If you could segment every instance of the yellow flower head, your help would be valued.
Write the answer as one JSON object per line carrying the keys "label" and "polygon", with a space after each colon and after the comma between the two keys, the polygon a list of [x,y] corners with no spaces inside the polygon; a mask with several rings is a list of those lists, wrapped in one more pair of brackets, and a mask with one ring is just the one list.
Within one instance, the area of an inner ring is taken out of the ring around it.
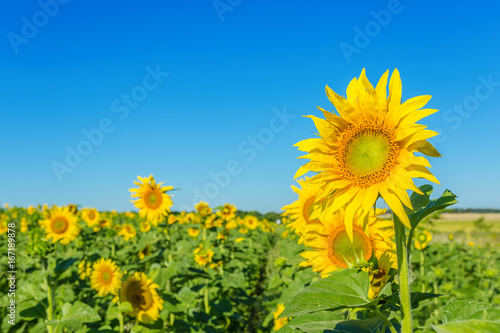
{"label": "yellow flower head", "polygon": [[168,217],[167,221],[169,225],[170,225],[174,224],[177,220],[177,217],[173,214],[169,214]]}
{"label": "yellow flower head", "polygon": [[82,260],[78,265],[79,271],[78,269],[79,278],[82,280],[84,280],[87,276],[90,277],[92,271],[91,267],[91,263],[84,260]]}
{"label": "yellow flower head", "polygon": [[206,202],[200,201],[199,203],[195,205],[195,208],[202,217],[203,217],[207,216],[211,214],[212,210]]}
{"label": "yellow flower head", "polygon": [[428,230],[424,230],[422,231],[417,233],[416,232],[414,244],[415,242],[415,248],[419,250],[422,250],[426,248],[428,244],[432,239],[432,235]]}
{"label": "yellow flower head", "polygon": [[200,233],[199,229],[190,227],[189,229],[188,227],[188,235],[194,238],[196,238],[199,234]]}
{"label": "yellow flower head", "polygon": [[26,233],[28,229],[28,222],[26,218],[24,216],[21,220],[21,227],[20,229],[21,233]]}
{"label": "yellow flower head", "polygon": [[212,262],[212,258],[214,254],[214,253],[211,249],[205,250],[203,244],[199,244],[198,248],[195,249],[193,253],[195,254],[195,262],[200,266],[206,266],[207,264]]}
{"label": "yellow flower head", "polygon": [[454,239],[454,235],[453,234],[449,234],[448,237],[450,241],[453,241]]}
{"label": "yellow flower head", "polygon": [[36,212],[36,208],[35,208],[31,205],[30,205],[27,210],[28,214],[31,215],[35,213]]}
{"label": "yellow flower head", "polygon": [[290,220],[287,225],[298,235],[302,235],[304,229],[308,224],[319,223],[319,219],[309,219],[314,210],[314,204],[316,196],[320,189],[319,185],[308,182],[309,178],[307,176],[305,180],[299,179],[297,181],[301,187],[300,189],[292,185],[292,190],[299,195],[298,200],[289,205],[283,207],[282,210],[284,210],[283,216],[289,216]]}
{"label": "yellow flower head", "polygon": [[235,218],[237,209],[235,206],[228,203],[225,203],[223,208],[217,212],[217,215],[223,219],[225,221],[229,221]]}
{"label": "yellow flower head", "polygon": [[8,224],[7,220],[3,219],[1,219],[0,222],[0,235],[7,233],[8,229]]}
{"label": "yellow flower head", "polygon": [[123,236],[125,241],[128,241],[136,236],[137,234],[136,230],[133,225],[129,224],[124,224],[120,229],[118,233],[119,236]]}
{"label": "yellow flower head", "polygon": [[222,221],[217,215],[213,214],[211,214],[205,218],[205,227],[208,229],[215,227],[221,227],[222,225]]}
{"label": "yellow flower head", "polygon": [[245,237],[238,237],[240,238],[236,238],[235,241],[236,243],[243,242],[245,239]]}
{"label": "yellow flower head", "polygon": [[98,227],[101,228],[111,228],[113,225],[113,223],[111,219],[109,218],[103,218],[101,217],[100,221],[99,219]]}
{"label": "yellow flower head", "polygon": [[250,215],[246,215],[244,218],[244,224],[246,227],[247,228],[252,230],[256,229],[259,225],[259,221],[257,218],[257,217]]}
{"label": "yellow flower head", "polygon": [[385,212],[384,210],[377,209],[376,215],[372,211],[368,216],[368,223],[364,228],[356,222],[363,222],[355,217],[355,224],[352,228],[353,232],[353,241],[348,237],[347,230],[344,224],[345,214],[344,208],[336,211],[333,215],[326,217],[320,224],[311,224],[306,227],[304,237],[305,245],[312,249],[301,254],[306,260],[299,265],[305,267],[311,266],[315,272],[321,272],[323,277],[332,272],[342,268],[346,268],[353,264],[358,264],[363,265],[374,255],[379,259],[384,252],[388,254],[393,263],[396,263],[395,256],[395,245],[391,239],[394,234],[393,225],[392,221],[382,219],[375,216]]}
{"label": "yellow flower head", "polygon": [[111,259],[106,259],[102,258],[93,264],[92,271],[90,275],[91,287],[95,289],[100,297],[103,297],[109,294],[117,295],[117,293],[121,285],[122,273],[118,272],[121,270],[117,266]]}
{"label": "yellow flower head", "polygon": [[139,188],[129,189],[132,193],[132,197],[137,198],[134,202],[135,207],[139,209],[139,214],[142,218],[146,219],[156,227],[166,214],[170,212],[170,208],[173,204],[170,195],[166,194],[166,192],[172,190],[173,186],[162,186],[163,183],[157,183],[151,174],[149,177],[142,177],[138,176],[139,181],[133,181]]}
{"label": "yellow flower head", "polygon": [[80,228],[77,222],[77,217],[72,213],[70,211],[69,207],[59,207],[55,206],[48,214],[48,218],[47,218],[38,222],[45,231],[47,239],[52,239],[52,244],[58,241],[62,244],[68,244],[76,238],[80,232]]}
{"label": "yellow flower head", "polygon": [[143,221],[141,222],[140,223],[140,231],[143,232],[149,232],[147,231],[151,230],[151,224],[147,221]]}
{"label": "yellow flower head", "polygon": [[159,317],[160,312],[163,308],[163,300],[158,294],[156,290],[160,287],[156,284],[143,273],[136,272],[124,282],[120,292],[120,302],[127,302],[131,303],[133,310],[125,313],[131,316],[136,317],[139,322],[143,322],[147,324],[156,321]]}
{"label": "yellow flower head", "polygon": [[99,213],[96,209],[92,208],[85,208],[81,210],[81,217],[86,223],[88,227],[92,228],[98,225],[99,225],[100,218],[100,214]]}
{"label": "yellow flower head", "polygon": [[234,229],[238,227],[238,224],[236,220],[235,219],[231,219],[233,220],[227,221],[225,228],[230,230]]}
{"label": "yellow flower head", "polygon": [[420,109],[430,100],[431,96],[418,96],[401,103],[402,87],[399,72],[395,69],[389,82],[389,96],[386,88],[389,70],[384,73],[375,88],[368,80],[363,69],[359,78],[351,81],[347,89],[346,98],[340,96],[326,85],[326,94],[336,109],[338,115],[319,108],[324,114],[325,119],[309,116],[314,122],[319,133],[319,138],[307,139],[296,144],[299,150],[307,152],[303,157],[311,161],[300,167],[295,176],[300,177],[309,171],[318,172],[309,181],[321,187],[315,199],[315,207],[310,219],[331,215],[346,205],[345,220],[348,236],[352,239],[353,232],[352,227],[355,214],[364,219],[380,195],[405,226],[410,227],[410,223],[402,205],[412,208],[407,189],[423,194],[413,182],[413,178],[422,178],[440,184],[428,169],[430,165],[425,156],[415,156],[414,152],[434,157],[441,156],[433,146],[426,140],[438,134],[417,123],[423,118],[436,112],[434,109]]}
{"label": "yellow flower head", "polygon": [[474,247],[475,243],[472,241],[471,241],[467,244],[471,247]]}
{"label": "yellow flower head", "polygon": [[277,319],[281,314],[284,311],[285,307],[283,303],[279,303],[278,306],[277,310],[273,312],[274,322],[274,331],[278,331],[280,329],[288,323],[288,317]]}

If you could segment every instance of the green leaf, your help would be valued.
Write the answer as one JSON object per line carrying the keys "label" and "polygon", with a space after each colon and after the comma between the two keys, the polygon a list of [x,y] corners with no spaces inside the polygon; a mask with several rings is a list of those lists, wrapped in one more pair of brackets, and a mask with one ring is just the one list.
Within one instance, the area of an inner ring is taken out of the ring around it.
{"label": "green leaf", "polygon": [[49,321],[48,324],[60,324],[64,325],[73,324],[81,324],[83,323],[100,321],[101,319],[95,310],[88,305],[83,303],[77,300],[74,304],[66,303],[62,306],[61,313],[62,311],[62,319],[58,320]]}
{"label": "green leaf", "polygon": [[[419,303],[424,300],[439,297],[444,295],[440,295],[442,294],[424,293],[417,292],[415,293],[411,293],[410,296],[411,307],[415,309],[419,307]],[[400,302],[399,293],[394,293],[389,299],[392,303],[399,304],[400,304]]]}
{"label": "green leaf", "polygon": [[63,272],[71,266],[76,260],[76,258],[70,258],[62,261],[58,262],[54,270],[55,273],[61,273]]}
{"label": "green leaf", "polygon": [[47,316],[45,306],[41,303],[37,303],[36,305],[20,311],[20,316],[26,319],[32,320],[32,319],[36,318],[40,318],[45,319]]}
{"label": "green leaf", "polygon": [[308,313],[323,310],[331,310],[349,308],[362,307],[366,306],[372,302],[368,296],[370,284],[369,276],[366,272],[355,269],[348,269],[334,272],[328,277],[324,278],[312,283],[292,299],[291,303],[288,305],[280,316],[280,318],[286,317],[303,313]]}
{"label": "green leaf", "polygon": [[453,322],[451,322],[441,325],[436,326],[432,324],[432,327],[436,332],[441,333],[496,333],[500,332],[500,322],[488,321],[483,321],[475,319],[470,320]]}
{"label": "green leaf", "polygon": [[444,324],[455,321],[461,321],[471,319],[482,319],[485,315],[484,313],[486,312],[486,316],[491,320],[500,320],[500,310],[494,308],[490,305],[479,301],[471,300],[454,300],[445,305],[442,312],[442,320]]}
{"label": "green leaf", "polygon": [[[413,207],[413,212],[416,212],[421,210],[426,207],[429,203],[430,199],[430,196],[433,192],[433,186],[429,184],[426,184],[419,187],[419,188],[424,194],[425,195],[421,195],[415,192],[412,193],[410,197],[411,202]],[[409,210],[409,214],[413,213]]]}
{"label": "green leaf", "polygon": [[288,325],[288,327],[300,330],[309,333],[376,333],[384,324],[383,320],[378,317],[360,320],[341,320],[329,319],[334,318],[335,314],[331,312],[324,311],[311,314],[306,314],[300,315],[293,319]]}
{"label": "green leaf", "polygon": [[[441,210],[458,202],[455,196],[451,191],[447,190],[437,199],[429,200],[427,205],[425,207],[418,210],[408,216],[413,230],[415,229],[420,222],[426,217],[439,210]],[[422,207],[426,200],[428,200],[432,191],[432,185],[425,185],[420,188],[424,192],[424,196],[414,193],[412,196],[412,206],[415,201],[415,207],[418,208]]]}
{"label": "green leaf", "polygon": [[152,263],[149,269],[148,278],[152,279],[150,280],[155,280],[156,278],[159,274],[161,270],[161,265],[157,263]]}
{"label": "green leaf", "polygon": [[120,312],[129,312],[133,311],[133,308],[130,302],[125,302],[127,301],[118,303],[118,308]]}

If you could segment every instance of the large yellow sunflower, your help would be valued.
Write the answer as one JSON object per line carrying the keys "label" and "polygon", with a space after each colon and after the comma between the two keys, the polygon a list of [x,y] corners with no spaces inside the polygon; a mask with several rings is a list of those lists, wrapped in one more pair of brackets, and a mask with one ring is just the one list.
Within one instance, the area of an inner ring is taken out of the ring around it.
{"label": "large yellow sunflower", "polygon": [[319,108],[323,112],[325,119],[309,116],[314,121],[320,137],[304,140],[296,144],[299,150],[309,153],[301,157],[312,160],[299,168],[295,177],[299,177],[310,171],[319,172],[309,180],[321,187],[315,201],[315,210],[309,218],[331,215],[346,204],[345,223],[350,236],[353,217],[357,212],[362,219],[367,214],[380,194],[392,210],[406,226],[410,227],[410,223],[402,205],[413,208],[406,190],[422,193],[413,182],[413,178],[423,178],[433,182],[439,183],[427,168],[430,164],[425,157],[413,155],[417,152],[434,157],[441,156],[433,146],[426,140],[438,134],[415,122],[438,111],[433,109],[420,109],[429,101],[432,96],[418,96],[401,103],[402,88],[399,73],[395,68],[389,83],[389,96],[386,90],[388,71],[384,72],[375,89],[368,80],[363,69],[359,79],[354,78],[347,87],[347,98],[341,97],[326,85],[326,94],[337,110],[338,115]]}
{"label": "large yellow sunflower", "polygon": [[304,181],[302,178],[297,180],[301,188],[298,188],[292,185],[292,189],[300,198],[291,204],[287,205],[282,208],[284,211],[283,216],[287,216],[291,219],[287,224],[290,228],[300,236],[303,232],[303,230],[309,223],[319,223],[318,219],[311,219],[310,217],[313,212],[315,199],[320,189],[320,187],[313,183],[308,182],[309,178],[307,176]]}
{"label": "large yellow sunflower", "polygon": [[[349,237],[344,223],[345,213],[345,209],[340,209],[329,216],[325,217],[321,223],[313,224],[309,224],[304,230],[304,235],[305,245],[313,250],[300,254],[307,260],[299,264],[303,267],[311,266],[315,272],[320,272],[324,276],[332,272],[342,268],[347,268],[350,264],[366,262],[374,255],[378,258],[385,253],[391,258],[394,265],[396,264],[396,249],[394,244],[391,239],[394,234],[392,221],[382,219],[376,216],[385,212],[385,210],[377,209],[375,215],[372,209],[368,215],[368,222],[364,227],[356,223],[353,227],[353,232],[352,243]],[[358,222],[357,216],[354,222]]]}
{"label": "large yellow sunflower", "polygon": [[63,207],[54,206],[48,213],[48,217],[44,220],[39,221],[39,223],[46,233],[46,239],[52,239],[52,244],[58,241],[62,244],[68,244],[76,238],[80,232],[80,228],[77,222],[77,218],[74,214],[70,212],[69,206]]}
{"label": "large yellow sunflower", "polygon": [[148,322],[156,321],[159,317],[159,313],[163,308],[163,300],[158,294],[156,289],[160,287],[156,284],[143,273],[136,272],[124,282],[120,292],[120,302],[127,302],[131,303],[133,309],[131,312],[127,312],[128,315],[136,317],[139,322],[150,323]]}
{"label": "large yellow sunflower", "polygon": [[151,174],[149,177],[143,177],[137,176],[140,182],[134,181],[135,184],[139,186],[139,188],[133,188],[129,190],[132,192],[132,197],[139,198],[132,202],[134,203],[135,207],[139,209],[139,214],[142,218],[146,219],[156,227],[166,214],[170,212],[170,208],[173,204],[170,195],[166,194],[166,192],[172,190],[173,186],[162,186],[163,183],[157,183]]}
{"label": "large yellow sunflower", "polygon": [[106,259],[102,258],[93,264],[92,269],[90,276],[91,283],[91,287],[95,289],[100,297],[103,297],[109,294],[117,295],[117,293],[121,285],[122,272],[120,274],[120,268],[110,259]]}

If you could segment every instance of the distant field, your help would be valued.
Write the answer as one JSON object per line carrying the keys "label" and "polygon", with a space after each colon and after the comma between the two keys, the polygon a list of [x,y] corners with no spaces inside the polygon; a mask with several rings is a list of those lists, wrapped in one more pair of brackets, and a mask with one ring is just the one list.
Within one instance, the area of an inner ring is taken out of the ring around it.
{"label": "distant field", "polygon": [[[500,213],[443,213],[438,220],[431,220],[435,223],[428,223],[424,226],[433,231],[435,240],[439,242],[446,242],[449,234],[453,234],[456,242],[467,243],[471,241],[479,245],[483,245],[487,243],[498,244],[500,240]],[[481,230],[473,223],[482,217],[484,217],[484,221],[483,225],[489,228]]]}
{"label": "distant field", "polygon": [[[432,223],[424,222],[420,225],[433,232],[433,240],[440,242],[448,242],[448,235],[453,234],[456,242],[467,243],[471,241],[475,242],[476,244],[495,243],[500,243],[500,213],[442,213],[439,219],[432,219]],[[484,217],[484,224],[488,229],[480,229],[473,223],[482,217]],[[391,218],[391,215],[386,215],[385,218]]]}
{"label": "distant field", "polygon": [[500,223],[500,213],[443,213],[440,217],[439,222],[454,222],[458,221],[471,222],[480,218],[484,217],[485,222],[496,222]]}

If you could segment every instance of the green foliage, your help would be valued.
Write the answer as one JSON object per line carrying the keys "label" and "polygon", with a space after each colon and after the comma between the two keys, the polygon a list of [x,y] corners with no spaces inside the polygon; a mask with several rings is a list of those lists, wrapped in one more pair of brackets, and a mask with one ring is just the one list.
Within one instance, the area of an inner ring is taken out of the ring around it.
{"label": "green foliage", "polygon": [[340,309],[365,307],[371,303],[368,294],[370,283],[369,277],[366,272],[355,269],[348,269],[334,272],[330,276],[314,282],[299,293],[285,309],[280,317],[286,317],[304,313],[308,313],[323,310],[335,310]]}

